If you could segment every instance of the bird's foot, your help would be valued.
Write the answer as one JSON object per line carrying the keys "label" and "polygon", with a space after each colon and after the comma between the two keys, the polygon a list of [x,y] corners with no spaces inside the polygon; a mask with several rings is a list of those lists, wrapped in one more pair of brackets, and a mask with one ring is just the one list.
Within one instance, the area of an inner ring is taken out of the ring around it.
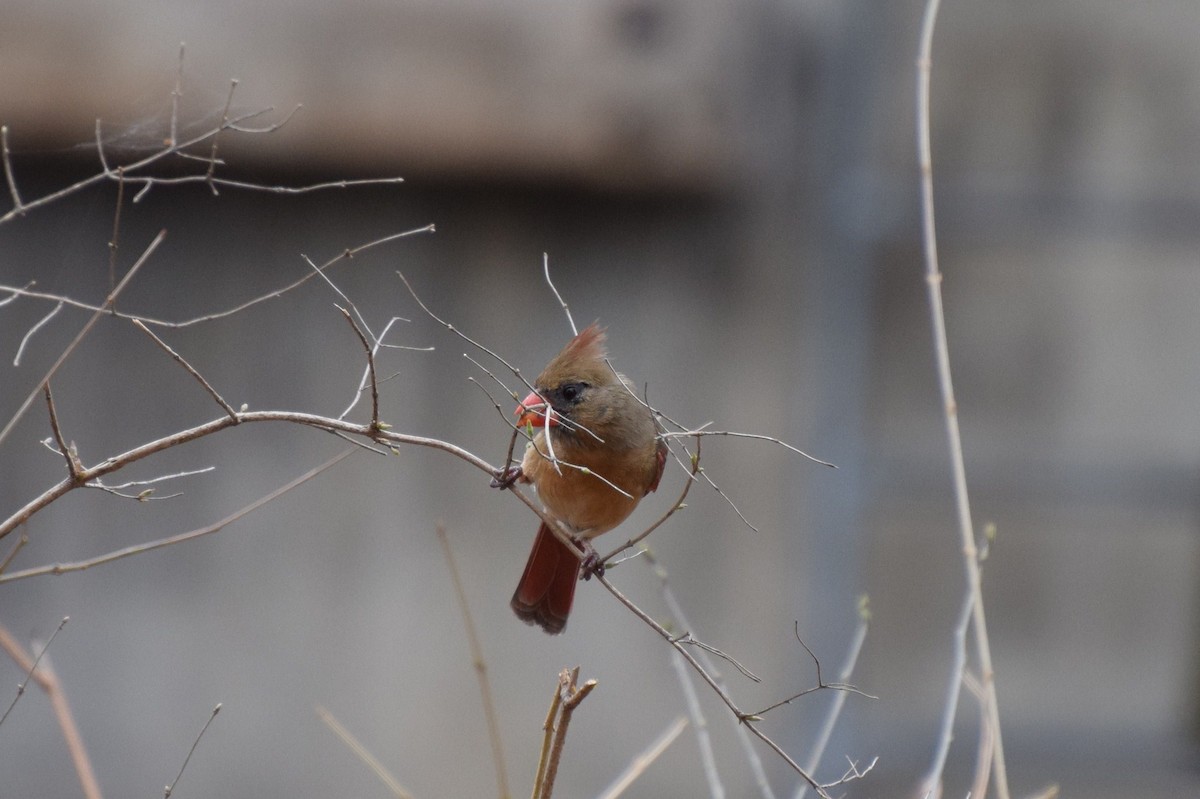
{"label": "bird's foot", "polygon": [[581,569],[582,579],[589,580],[593,574],[599,577],[603,577],[605,573],[605,565],[593,545],[586,539],[575,539],[576,545],[583,551],[584,555],[581,564]]}
{"label": "bird's foot", "polygon": [[496,488],[503,490],[510,488],[519,480],[523,477],[523,471],[520,465],[514,465],[507,468],[494,474],[490,482],[490,487]]}

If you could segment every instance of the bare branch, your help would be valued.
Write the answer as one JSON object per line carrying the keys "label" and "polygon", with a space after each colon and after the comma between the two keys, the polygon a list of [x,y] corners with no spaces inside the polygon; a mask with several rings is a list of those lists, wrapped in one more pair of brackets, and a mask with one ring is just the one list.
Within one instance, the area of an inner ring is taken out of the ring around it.
{"label": "bare branch", "polygon": [[56,719],[70,755],[85,799],[101,799],[101,791],[81,736],[63,688],[46,657],[38,668],[32,657],[12,636],[4,627],[0,625],[0,645],[20,668],[26,671],[49,698]]}
{"label": "bare branch", "polygon": [[219,521],[191,531],[146,543],[135,545],[82,561],[53,564],[0,575],[0,583],[49,574],[61,574],[85,570],[92,567],[215,533],[330,468],[352,454],[355,450],[347,450]]}
{"label": "bare branch", "polygon": [[358,758],[382,781],[397,799],[415,799],[379,761],[325,708],[319,705],[315,709],[319,717]]}
{"label": "bare branch", "polygon": [[470,609],[461,577],[456,564],[444,524],[438,523],[436,533],[442,547],[463,618],[470,652],[479,685],[497,779],[500,797],[510,797],[500,729],[482,648]]}
{"label": "bare branch", "polygon": [[709,687],[715,692],[743,726],[779,756],[824,799],[831,799],[824,787],[817,783],[811,775],[757,726],[756,719],[740,710],[730,696],[708,671],[697,660],[684,645],[674,640],[670,633],[621,592],[603,574],[596,574],[596,578],[614,597],[671,645],[689,664]]}
{"label": "bare branch", "polygon": [[[20,291],[29,289],[37,281],[30,281],[20,290],[14,289],[9,296],[2,300],[0,300],[0,307],[10,304],[22,295]],[[0,287],[0,290],[4,290],[4,287]]]}
{"label": "bare branch", "polygon": [[[810,773],[815,773],[830,739],[849,692],[837,691],[811,750],[807,766]],[[860,598],[859,609],[860,620],[841,671],[839,675],[839,682],[847,683],[852,675],[868,631],[870,613],[867,607],[867,597]],[[793,799],[803,799],[807,792],[808,785],[800,784]]]}
{"label": "bare branch", "polygon": [[205,179],[215,197],[219,192],[213,182],[214,173],[217,162],[218,147],[221,133],[227,126],[229,119],[229,113],[235,91],[239,83],[236,78],[231,80],[230,86],[222,116],[221,123],[212,137],[208,167]]}
{"label": "bare branch", "polygon": [[116,282],[116,265],[119,246],[120,223],[122,210],[125,184],[123,167],[117,167],[117,178],[118,192],[115,207],[113,227],[113,232],[109,242],[109,286],[110,292]]}
{"label": "bare branch", "polygon": [[177,143],[178,139],[177,133],[179,104],[182,97],[182,85],[184,69],[184,62],[186,47],[186,42],[180,41],[178,65],[175,85],[171,95],[171,111],[169,127],[169,137],[166,144],[170,147],[174,147]]}
{"label": "bare branch", "polygon": [[803,690],[785,699],[775,703],[753,714],[760,717],[771,711],[803,697],[821,690],[832,690],[849,693],[855,693],[870,699],[879,698],[866,693],[852,685],[843,682],[825,683],[822,677],[820,661],[799,635],[798,628],[798,622],[795,622],[795,637],[815,664],[817,675],[817,685]]}
{"label": "bare branch", "polygon": [[5,176],[13,206],[9,214],[23,214],[25,207],[19,195],[12,167],[8,139],[8,127],[4,124],[0,129],[0,153],[2,157]]}
{"label": "bare branch", "polygon": [[45,383],[44,393],[48,409],[48,414],[54,438],[66,462],[69,474],[73,480],[78,481],[79,476],[83,469],[76,452],[66,441],[61,431],[49,381]]}
{"label": "bare branch", "polygon": [[188,372],[192,377],[196,379],[220,406],[233,420],[237,421],[237,413],[220,395],[212,386],[194,367],[153,332],[139,319],[132,319],[133,324],[148,336],[174,360]]}
{"label": "bare branch", "polygon": [[692,468],[685,482],[681,493],[673,505],[659,519],[644,530],[602,558],[601,562],[606,564],[622,552],[634,546],[643,540],[664,523],[677,511],[685,507],[685,500],[700,468],[700,439],[697,438],[697,451],[690,456]]}
{"label": "bare branch", "polygon": [[744,676],[756,683],[763,682],[760,678],[732,656],[716,647],[695,638],[691,632],[685,632],[674,637],[671,642],[682,645],[693,646],[726,661],[736,669]]}
{"label": "bare branch", "polygon": [[835,787],[864,778],[874,768],[878,761],[879,757],[875,756],[865,768],[860,769],[856,761],[851,760],[847,756],[848,767],[841,777],[833,782],[825,783],[823,787],[830,788]]}
{"label": "bare branch", "polygon": [[173,781],[164,788],[164,799],[168,799],[181,778],[201,739],[221,709],[222,705],[219,702],[213,709],[208,719],[197,736],[184,760],[178,773]]}
{"label": "bare branch", "polygon": [[26,676],[18,686],[16,695],[7,709],[0,718],[0,725],[2,725],[25,692],[26,687],[54,639],[69,620],[69,617],[64,617],[50,637],[42,647],[39,653],[26,670]]}
{"label": "bare branch", "polygon": [[569,309],[568,305],[563,299],[561,295],[551,280],[549,266],[548,253],[543,253],[544,265],[544,278],[560,305],[567,318],[569,324],[573,335],[578,335],[578,331]]}
{"label": "bare branch", "polygon": [[940,391],[952,470],[960,539],[966,577],[971,599],[975,648],[985,692],[982,714],[991,729],[993,753],[992,762],[998,799],[1010,799],[1001,731],[994,669],[987,628],[979,564],[965,472],[965,467],[949,353],[948,338],[941,290],[942,278],[938,261],[934,205],[930,116],[930,84],[933,34],[940,0],[928,0],[923,17],[917,63],[917,147],[921,178],[922,240],[925,258],[925,271]]}
{"label": "bare branch", "polygon": [[574,711],[598,684],[595,680],[589,680],[581,686],[577,684],[579,667],[572,669],[565,669],[560,673],[556,693],[561,697],[552,707],[558,709],[557,724],[553,726],[553,736],[544,770],[539,766],[540,779],[534,790],[534,799],[551,799],[554,785],[569,725]]}
{"label": "bare branch", "polygon": [[13,361],[13,366],[18,368],[24,350],[27,344],[37,332],[53,318],[62,308],[64,304],[60,300],[52,310],[30,328],[23,337],[19,345]]}
{"label": "bare branch", "polygon": [[[0,285],[0,290],[14,295],[59,302],[84,310],[105,312],[115,317],[130,320],[136,318],[151,326],[173,328],[183,328],[231,316],[265,301],[277,298],[297,288],[315,277],[315,273],[309,272],[292,283],[225,310],[181,321],[168,321],[147,316],[117,312],[104,305],[95,305],[82,302],[66,296],[30,290],[31,283],[23,287]],[[344,259],[349,259],[361,252],[376,246],[413,235],[433,231],[432,224],[424,227],[389,235],[354,248],[347,249],[320,265],[319,269],[324,271]]]}
{"label": "bare branch", "polygon": [[640,755],[629,766],[601,795],[601,799],[618,799],[625,791],[676,739],[682,732],[687,725],[688,721],[687,717],[679,717]]}
{"label": "bare branch", "polygon": [[967,659],[967,634],[974,602],[974,595],[968,589],[965,593],[964,599],[954,631],[954,661],[950,672],[935,751],[929,769],[920,784],[919,791],[921,795],[939,794],[945,765],[953,735],[953,725],[957,712]]}
{"label": "bare branch", "polygon": [[165,238],[166,231],[162,229],[159,233],[108,296],[103,306],[97,310],[33,389],[25,400],[0,432],[0,444],[4,441],[30,406],[38,394],[54,375],[99,319],[112,304]]}
{"label": "bare branch", "polygon": [[27,544],[29,540],[26,532],[23,529],[21,534],[0,563],[0,575],[2,575],[22,548]]}
{"label": "bare branch", "polygon": [[[345,418],[357,406],[359,399],[369,386],[375,394],[379,385],[395,377],[400,373],[378,380],[374,378],[374,369],[373,360],[369,360],[365,367],[353,400],[342,412],[337,418],[340,420]],[[384,340],[394,324],[398,321],[407,321],[400,317],[392,317],[384,327],[370,350],[372,356],[377,354],[380,348],[398,346],[385,344]],[[422,348],[402,347],[408,349],[423,351],[429,351],[433,348]]]}
{"label": "bare branch", "polygon": [[371,428],[376,429],[382,429],[382,424],[379,415],[379,399],[374,358],[374,352],[366,336],[348,311],[340,306],[335,306],[341,312],[356,334],[364,348],[367,359],[372,399],[372,405]]}
{"label": "bare branch", "polygon": [[396,273],[420,308],[432,319],[439,324],[458,336],[476,349],[488,355],[501,364],[526,386],[531,391],[535,391],[533,385],[526,380],[519,369],[512,365],[497,353],[468,336],[452,324],[444,320],[432,312],[415,291],[403,273],[398,271]]}
{"label": "bare branch", "polygon": [[755,434],[733,431],[709,430],[705,429],[685,430],[677,432],[669,432],[661,434],[665,438],[672,438],[708,436],[724,436],[767,441],[776,444],[797,454],[817,464],[836,469],[837,465],[817,458],[807,453],[802,450],[775,437],[759,434]]}
{"label": "bare branch", "polygon": [[[734,716],[735,732],[762,799],[775,799],[761,759],[754,747],[746,727]],[[716,769],[716,764],[707,732],[707,725],[701,725],[698,703],[691,713],[706,777],[713,797],[719,799],[724,796],[724,790]],[[670,586],[668,572],[651,551],[644,548],[639,551],[645,554],[645,559],[659,580],[660,591],[674,624],[682,628],[693,628]],[[672,658],[686,698],[695,696],[695,690],[686,672],[686,662],[677,651]],[[722,690],[726,690],[724,680],[705,652],[701,649],[698,660],[713,676],[713,680]],[[693,700],[689,698],[688,703],[691,708]]]}

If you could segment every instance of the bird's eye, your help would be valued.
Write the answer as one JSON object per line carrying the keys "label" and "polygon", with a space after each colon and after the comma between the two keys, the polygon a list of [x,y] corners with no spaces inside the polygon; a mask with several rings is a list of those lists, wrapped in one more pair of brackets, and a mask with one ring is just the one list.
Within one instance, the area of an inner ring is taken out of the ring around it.
{"label": "bird's eye", "polygon": [[574,402],[578,400],[583,391],[586,386],[584,383],[570,383],[562,386],[560,390],[562,398],[568,402]]}

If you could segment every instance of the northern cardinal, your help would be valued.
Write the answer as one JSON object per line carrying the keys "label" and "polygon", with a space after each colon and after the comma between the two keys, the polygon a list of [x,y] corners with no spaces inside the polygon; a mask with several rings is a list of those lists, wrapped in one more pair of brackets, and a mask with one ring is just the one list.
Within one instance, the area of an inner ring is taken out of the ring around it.
{"label": "northern cardinal", "polygon": [[[624,522],[644,496],[658,488],[668,453],[650,409],[636,397],[632,383],[612,370],[605,360],[605,332],[594,323],[574,337],[534,381],[534,390],[517,406],[518,425],[536,430],[519,467],[511,470],[497,483],[502,488],[518,480],[535,485],[544,508],[590,551],[587,541]],[[582,561],[541,522],[523,575],[510,603],[519,618],[552,634],[564,631]]]}

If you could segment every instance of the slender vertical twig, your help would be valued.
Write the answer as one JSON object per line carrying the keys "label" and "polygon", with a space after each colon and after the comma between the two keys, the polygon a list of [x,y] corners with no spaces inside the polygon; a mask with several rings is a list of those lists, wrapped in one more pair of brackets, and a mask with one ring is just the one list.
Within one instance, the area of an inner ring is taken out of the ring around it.
{"label": "slender vertical twig", "polygon": [[208,161],[208,167],[205,177],[214,196],[219,195],[219,191],[213,181],[213,177],[218,160],[218,147],[221,133],[229,124],[229,113],[235,91],[239,82],[236,78],[231,80],[230,87],[220,124],[212,137],[211,149]]}
{"label": "slender vertical twig", "polygon": [[444,524],[437,523],[436,532],[445,556],[463,618],[473,665],[477,675],[492,752],[500,796],[504,799],[510,797],[501,735],[490,683],[480,641],[469,606],[463,584],[453,554]]}
{"label": "slender vertical twig", "polygon": [[552,799],[553,789],[568,730],[574,711],[598,684],[595,680],[588,680],[582,685],[578,685],[579,666],[572,669],[564,669],[559,676],[558,690],[562,695],[557,723],[554,728],[553,738],[538,799]]}
{"label": "slender vertical twig", "polygon": [[542,727],[543,733],[543,740],[533,786],[532,799],[542,799],[542,791],[546,773],[549,765],[550,754],[554,738],[554,733],[562,700],[562,693],[558,683],[556,682],[551,704]]}
{"label": "slender vertical twig", "polygon": [[175,85],[171,95],[171,114],[167,147],[174,147],[178,144],[177,130],[179,111],[179,106],[182,95],[182,84],[184,69],[184,62],[186,46],[186,42],[180,41],[178,65]]}
{"label": "slender vertical twig", "polygon": [[109,290],[111,291],[116,283],[116,265],[119,247],[119,241],[121,217],[125,184],[123,166],[117,166],[117,182],[118,190],[114,215],[113,230],[109,243]]}
{"label": "slender vertical twig", "polygon": [[[811,773],[815,773],[830,739],[850,691],[835,691],[834,698],[811,749],[810,755],[806,768]],[[848,683],[856,664],[867,634],[869,623],[869,616],[864,599],[860,606],[860,621],[850,645],[845,662],[838,677],[840,683]],[[802,799],[807,793],[809,786],[805,783],[800,783],[793,799]]]}
{"label": "slender vertical twig", "polygon": [[53,436],[65,460],[70,476],[73,481],[79,482],[80,477],[83,467],[76,453],[66,440],[61,430],[49,380],[45,383],[44,393],[48,410],[48,414]]}
{"label": "slender vertical twig", "polygon": [[917,69],[917,141],[921,188],[922,236],[937,369],[952,468],[954,489],[963,559],[971,601],[975,648],[979,663],[983,695],[980,706],[992,729],[993,761],[996,788],[999,799],[1008,799],[1009,793],[1000,726],[994,667],[989,642],[981,582],[981,572],[971,514],[956,401],[954,392],[941,288],[943,277],[938,264],[935,220],[930,125],[930,87],[932,40],[940,0],[928,0],[922,23]]}
{"label": "slender vertical twig", "polygon": [[8,140],[8,129],[5,125],[0,127],[0,155],[3,161],[3,166],[10,195],[14,205],[12,212],[22,212],[24,205],[19,195],[11,162]]}
{"label": "slender vertical twig", "polygon": [[195,739],[187,755],[184,760],[178,773],[173,781],[164,788],[164,799],[169,799],[175,787],[176,787],[198,746],[200,741],[211,724],[221,710],[222,705],[219,702],[213,709],[208,719]]}
{"label": "slender vertical twig", "polygon": [[578,335],[578,331],[568,306],[551,280],[549,266],[548,253],[543,253],[544,267],[544,278],[560,305],[567,318],[569,324],[573,335]]}

